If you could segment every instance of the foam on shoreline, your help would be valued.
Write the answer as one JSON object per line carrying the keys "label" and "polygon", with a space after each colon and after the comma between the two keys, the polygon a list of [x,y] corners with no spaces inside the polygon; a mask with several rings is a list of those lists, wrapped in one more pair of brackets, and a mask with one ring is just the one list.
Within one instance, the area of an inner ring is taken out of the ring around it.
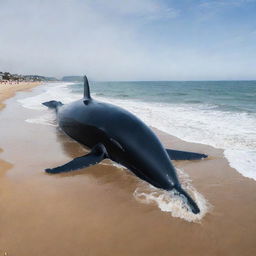
{"label": "foam on shoreline", "polygon": [[156,188],[152,186],[145,182],[141,182],[140,186],[134,191],[134,197],[139,201],[146,204],[156,204],[161,211],[170,213],[174,217],[180,218],[190,222],[200,223],[206,214],[210,211],[212,207],[203,195],[197,191],[195,187],[193,187],[192,182],[188,174],[181,169],[176,168],[181,183],[183,188],[193,197],[198,206],[200,210],[200,214],[193,214],[187,205],[186,201],[180,196],[179,196],[175,190],[171,191],[167,191]]}

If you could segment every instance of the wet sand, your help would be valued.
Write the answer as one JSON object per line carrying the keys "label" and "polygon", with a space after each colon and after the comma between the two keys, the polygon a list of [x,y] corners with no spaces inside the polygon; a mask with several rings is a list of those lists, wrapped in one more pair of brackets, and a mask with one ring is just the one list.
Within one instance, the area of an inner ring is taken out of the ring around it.
{"label": "wet sand", "polygon": [[201,161],[184,161],[175,163],[179,168],[183,168],[190,176],[194,187],[213,205],[213,209],[202,219],[201,223],[191,223],[179,218],[172,217],[170,213],[163,212],[154,204],[144,204],[139,202],[134,198],[133,193],[142,182],[130,173],[110,165],[98,165],[83,170],[61,175],[49,175],[44,173],[44,169],[62,164],[77,156],[84,154],[85,150],[81,146],[64,135],[55,127],[24,122],[28,118],[38,117],[38,111],[24,109],[16,100],[28,95],[20,93],[7,101],[7,106],[0,113],[1,124],[0,129],[0,146],[3,150],[0,154],[0,221],[0,255],[42,255],[46,256],[87,255],[97,256],[106,255],[138,256],[207,255],[236,255],[251,256],[256,255],[256,182],[242,176],[228,165],[222,151],[205,145],[188,143],[158,131],[157,132],[166,147],[196,151],[209,154],[209,159]]}

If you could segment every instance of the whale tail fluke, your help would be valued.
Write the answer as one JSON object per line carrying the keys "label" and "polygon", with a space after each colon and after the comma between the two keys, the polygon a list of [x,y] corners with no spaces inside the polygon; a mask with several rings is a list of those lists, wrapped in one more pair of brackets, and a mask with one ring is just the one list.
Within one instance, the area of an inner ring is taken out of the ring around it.
{"label": "whale tail fluke", "polygon": [[58,107],[63,105],[63,103],[59,101],[52,100],[47,102],[42,103],[42,105],[47,106],[49,108],[57,110]]}
{"label": "whale tail fluke", "polygon": [[184,196],[187,201],[187,203],[189,206],[191,210],[194,214],[196,214],[200,213],[200,209],[199,208],[195,202],[185,190],[180,186],[179,187],[175,187],[176,191],[181,195]]}

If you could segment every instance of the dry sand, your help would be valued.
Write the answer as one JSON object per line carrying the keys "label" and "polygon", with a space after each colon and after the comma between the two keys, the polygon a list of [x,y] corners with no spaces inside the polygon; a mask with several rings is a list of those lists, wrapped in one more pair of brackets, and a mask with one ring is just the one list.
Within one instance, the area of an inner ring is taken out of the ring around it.
{"label": "dry sand", "polygon": [[[4,151],[0,155],[3,160],[0,165],[0,254],[26,256],[30,255],[45,256],[80,256],[84,255],[101,256],[178,256],[198,256],[213,255],[252,256],[256,255],[256,182],[242,176],[236,171],[230,167],[221,150],[198,144],[187,143],[176,138],[157,131],[162,141],[167,147],[197,151],[209,154],[209,159],[201,161],[184,161],[175,163],[179,168],[183,168],[190,176],[196,189],[201,192],[213,206],[212,211],[207,214],[200,223],[193,223],[177,218],[172,217],[170,213],[163,212],[153,204],[143,204],[134,199],[133,192],[140,186],[141,181],[128,172],[109,165],[98,165],[83,170],[62,175],[47,175],[43,170],[48,167],[53,167],[64,163],[77,156],[84,154],[84,150],[81,146],[64,135],[55,127],[28,123],[23,120],[39,115],[34,111],[26,110],[16,103],[17,96],[8,101],[5,109],[0,112],[1,125],[0,130],[1,137],[0,146]],[[16,114],[10,117],[12,113]]]}
{"label": "dry sand", "polygon": [[4,82],[0,83],[0,110],[5,106],[3,102],[5,100],[13,96],[14,96],[17,91],[21,91],[25,90],[30,89],[42,83],[40,82],[22,82],[16,83],[12,82],[2,83]]}

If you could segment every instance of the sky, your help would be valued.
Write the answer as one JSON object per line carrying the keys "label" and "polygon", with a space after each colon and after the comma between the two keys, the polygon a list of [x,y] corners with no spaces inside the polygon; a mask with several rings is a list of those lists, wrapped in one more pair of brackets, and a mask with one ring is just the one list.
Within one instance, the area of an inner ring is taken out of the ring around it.
{"label": "sky", "polygon": [[256,79],[256,0],[0,0],[0,71],[8,71],[21,74],[35,74],[59,77],[66,75],[78,75],[87,74],[90,79],[97,80],[250,80]]}

